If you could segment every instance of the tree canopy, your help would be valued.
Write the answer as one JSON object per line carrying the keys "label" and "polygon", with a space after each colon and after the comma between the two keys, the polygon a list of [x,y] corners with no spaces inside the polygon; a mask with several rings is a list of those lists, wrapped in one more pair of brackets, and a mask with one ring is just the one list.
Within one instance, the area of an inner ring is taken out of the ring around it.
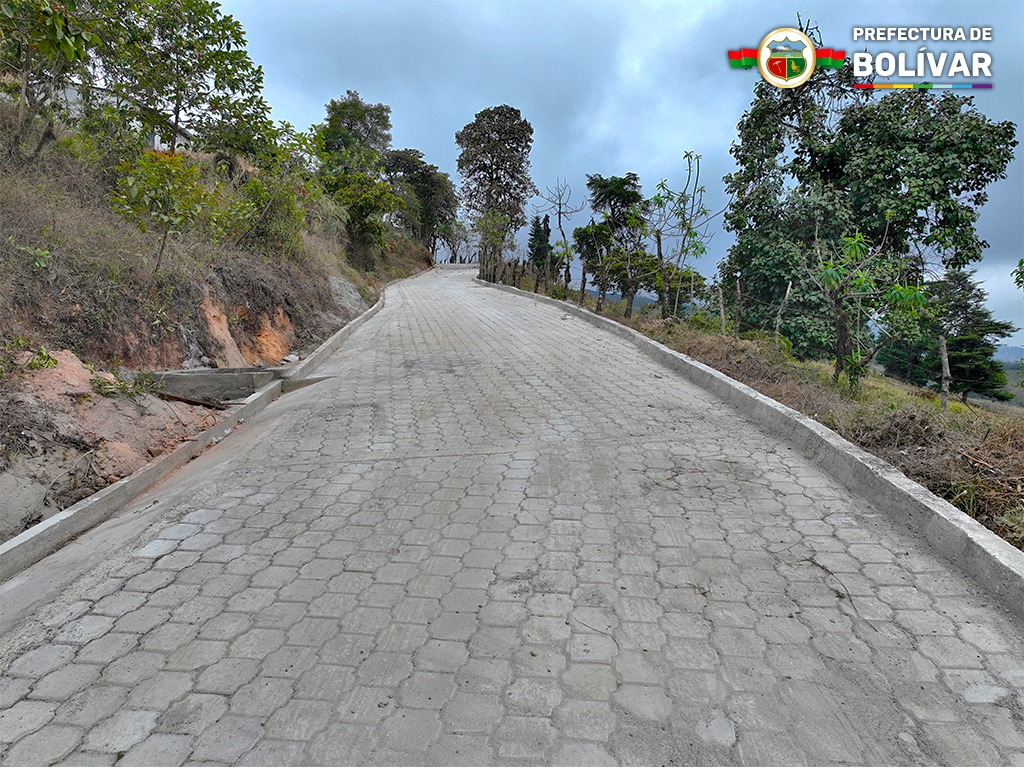
{"label": "tree canopy", "polygon": [[474,120],[457,132],[455,138],[460,151],[457,163],[458,171],[463,178],[462,201],[472,214],[480,216],[493,211],[507,217],[511,231],[516,231],[526,223],[525,205],[529,197],[538,192],[530,176],[530,155],[533,139],[533,127],[516,108],[506,105],[483,109],[476,114]]}
{"label": "tree canopy", "polygon": [[[835,310],[814,279],[823,263],[843,258],[846,239],[860,235],[890,284],[906,287],[920,284],[934,265],[962,266],[978,259],[986,246],[973,227],[990,182],[1003,177],[1016,143],[1013,123],[990,121],[975,108],[970,97],[916,90],[898,91],[878,98],[866,90],[854,90],[852,73],[848,69],[820,70],[801,88],[780,89],[758,82],[751,106],[738,124],[738,139],[730,149],[738,168],[724,178],[732,200],[726,214],[726,226],[737,238],[720,267],[721,282],[731,287],[740,282],[744,324],[761,329],[772,323],[789,285],[793,290],[781,328],[799,354],[819,356],[836,347]],[[851,334],[868,333],[866,316]]]}
{"label": "tree canopy", "polygon": [[262,95],[263,69],[253,63],[247,51],[245,33],[241,23],[220,11],[219,4],[210,0],[109,0],[109,13],[98,29],[102,42],[89,83],[103,94],[102,99],[116,98],[125,109],[174,149],[182,136],[194,146],[251,153],[267,143],[272,126],[268,106]]}

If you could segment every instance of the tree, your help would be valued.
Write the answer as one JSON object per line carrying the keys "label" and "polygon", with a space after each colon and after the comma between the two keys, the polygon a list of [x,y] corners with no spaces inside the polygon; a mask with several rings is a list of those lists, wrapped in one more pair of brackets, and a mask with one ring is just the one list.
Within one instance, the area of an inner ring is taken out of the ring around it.
{"label": "tree", "polygon": [[573,254],[570,242],[564,230],[564,222],[574,214],[582,211],[586,205],[584,201],[577,205],[572,204],[572,190],[566,181],[558,179],[554,188],[549,187],[539,196],[548,204],[541,211],[554,213],[558,230],[561,238],[556,245],[556,254],[561,265],[564,270],[564,282],[567,290],[571,280],[571,266]]}
{"label": "tree", "polygon": [[424,244],[435,258],[442,231],[453,223],[457,217],[458,201],[454,187],[449,176],[439,170],[437,166],[424,162],[422,153],[415,149],[391,150],[384,156],[384,173],[393,185],[405,185],[415,198],[415,207],[411,206],[408,200],[402,213],[415,238]]}
{"label": "tree", "polygon": [[595,310],[600,315],[608,289],[611,283],[611,255],[613,242],[610,227],[606,222],[596,223],[592,220],[587,226],[575,228],[573,238],[576,252],[580,255],[582,270],[579,303],[583,304],[586,290],[588,273],[592,276],[599,292]]}
{"label": "tree", "polygon": [[1021,258],[1011,274],[1017,287],[1024,291],[1024,258]]}
{"label": "tree", "polygon": [[545,285],[555,270],[554,251],[550,242],[551,231],[549,215],[545,215],[542,219],[539,215],[535,215],[531,220],[529,236],[527,246],[527,257],[535,272],[534,292],[539,292],[541,285]]}
{"label": "tree", "polygon": [[685,284],[689,289],[689,303],[694,303],[697,282],[691,268],[684,266],[689,258],[698,258],[705,253],[710,238],[709,225],[713,217],[703,204],[704,186],[700,184],[700,171],[701,155],[688,151],[682,156],[687,165],[687,173],[683,189],[675,193],[663,179],[658,185],[657,192],[646,204],[647,219],[646,228],[649,236],[653,238],[659,271],[656,282],[662,319],[678,314],[680,300]]}
{"label": "tree", "polygon": [[[482,264],[487,254],[499,255],[513,248],[514,244],[511,235],[512,231],[507,216],[495,210],[491,210],[475,219],[473,223],[473,234],[475,235],[477,252]],[[502,260],[497,259],[490,264],[488,279],[494,282],[499,281],[501,274],[506,266]]]}
{"label": "tree", "polygon": [[182,138],[201,148],[249,153],[260,150],[272,141],[268,106],[262,96],[263,72],[248,55],[244,30],[240,22],[221,12],[219,4],[210,0],[119,0],[99,31],[103,41],[98,53],[98,66],[86,86],[118,101],[122,107],[156,134],[174,151]]}
{"label": "tree", "polygon": [[821,253],[842,253],[843,239],[858,231],[872,247],[875,260],[909,265],[909,282],[920,282],[930,262],[960,267],[979,258],[986,244],[978,237],[973,224],[989,183],[1003,176],[1016,142],[1013,123],[989,121],[974,108],[972,100],[948,93],[936,97],[928,90],[898,91],[877,99],[870,90],[855,90],[851,67],[834,70],[819,68],[803,87],[783,90],[759,82],[750,108],[738,124],[738,138],[731,150],[738,169],[724,178],[731,197],[725,224],[737,237],[719,271],[725,286],[743,285],[745,319],[755,327],[772,325],[788,284],[793,288],[782,330],[800,355],[818,355],[835,344],[835,330],[823,319],[833,315],[828,301],[810,278]]}
{"label": "tree", "polygon": [[81,74],[84,63],[101,40],[92,30],[92,24],[78,13],[75,0],[67,0],[62,4],[41,0],[3,0],[0,4],[0,76],[11,77],[17,86],[15,126],[8,154],[20,154],[37,117],[43,116],[46,123],[33,151],[26,154],[30,160],[36,158],[47,143],[55,138],[55,121],[71,86]]}
{"label": "tree", "polygon": [[209,195],[200,180],[200,169],[180,156],[165,152],[146,152],[133,162],[123,163],[122,172],[112,199],[115,210],[138,226],[143,233],[150,227],[162,233],[161,239],[153,270],[154,274],[159,271],[168,239],[173,234],[177,234],[200,217],[209,205]]}
{"label": "tree", "polygon": [[922,319],[920,331],[913,340],[886,348],[879,356],[888,374],[922,386],[940,381],[941,367],[937,339],[940,334],[945,336],[951,377],[950,391],[959,393],[964,400],[969,392],[1003,400],[1012,399],[1012,394],[1005,391],[1007,377],[1002,367],[994,358],[998,340],[1012,335],[1017,329],[1012,323],[995,320],[985,305],[986,293],[974,278],[975,270],[948,269],[940,280],[929,283],[927,287],[931,295],[930,310]]}
{"label": "tree", "polygon": [[470,251],[471,241],[471,230],[464,221],[456,217],[439,227],[438,231],[440,242],[447,248],[449,255],[449,263],[466,263],[473,257]]}
{"label": "tree", "polygon": [[[365,248],[378,248],[383,244],[386,229],[383,217],[406,208],[406,202],[384,178],[383,162],[390,143],[390,107],[383,104],[366,104],[356,91],[348,90],[344,99],[333,100],[326,105],[327,116],[318,130],[323,147],[324,160],[317,177],[330,195],[347,210],[356,245]],[[418,224],[421,211],[418,198],[409,216]],[[415,155],[408,155],[410,163]]]}
{"label": "tree", "polygon": [[[842,252],[829,254],[822,252],[817,267],[808,273],[829,307],[834,325],[834,382],[845,372],[852,389],[856,390],[863,375],[879,349],[888,341],[898,338],[916,323],[927,301],[927,294],[921,286],[908,281],[906,271],[886,258],[882,252],[871,249],[860,232],[844,238]],[[875,336],[869,329],[873,325]]]}
{"label": "tree", "polygon": [[350,227],[358,245],[378,248],[383,244],[386,229],[383,217],[404,207],[404,201],[394,193],[390,185],[361,171],[321,176],[325,188],[347,211],[350,221]]}
{"label": "tree", "polygon": [[461,151],[457,163],[458,170],[463,179],[462,200],[469,213],[476,218],[494,213],[507,222],[508,231],[499,238],[487,238],[487,249],[481,251],[481,277],[492,280],[501,254],[490,250],[497,243],[505,242],[509,234],[518,231],[525,223],[525,205],[528,198],[537,191],[530,177],[530,152],[533,140],[533,127],[516,108],[506,105],[488,108],[476,114],[474,120],[456,133],[455,139]]}
{"label": "tree", "polygon": [[647,233],[645,218],[647,204],[642,192],[638,175],[631,172],[621,177],[613,176],[606,178],[598,174],[587,174],[587,186],[590,193],[590,203],[593,210],[602,217],[611,237],[611,247],[609,252],[608,275],[617,286],[626,301],[625,317],[631,317],[636,293],[642,288],[653,286],[656,270],[649,255],[642,246]]}
{"label": "tree", "polygon": [[373,174],[380,169],[381,160],[391,145],[391,107],[382,103],[370,104],[362,100],[357,91],[347,89],[345,98],[330,101],[325,107],[327,115],[321,127],[324,143],[325,152],[346,170]]}

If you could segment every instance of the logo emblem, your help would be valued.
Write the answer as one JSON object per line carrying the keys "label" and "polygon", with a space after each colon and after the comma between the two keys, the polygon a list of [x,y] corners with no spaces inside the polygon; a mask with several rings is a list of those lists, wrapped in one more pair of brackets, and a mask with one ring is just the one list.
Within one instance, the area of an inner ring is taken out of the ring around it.
{"label": "logo emblem", "polygon": [[757,67],[764,80],[780,88],[794,88],[806,82],[812,75],[816,67],[838,70],[843,66],[846,51],[829,48],[815,49],[810,39],[800,30],[792,28],[779,28],[768,34],[757,49],[743,48],[728,51],[728,60],[731,68],[748,70]]}
{"label": "logo emblem", "polygon": [[811,77],[815,68],[816,58],[814,45],[806,35],[799,30],[791,28],[779,28],[766,35],[757,49],[757,66],[763,78],[771,84],[781,88],[793,88],[803,84]]}

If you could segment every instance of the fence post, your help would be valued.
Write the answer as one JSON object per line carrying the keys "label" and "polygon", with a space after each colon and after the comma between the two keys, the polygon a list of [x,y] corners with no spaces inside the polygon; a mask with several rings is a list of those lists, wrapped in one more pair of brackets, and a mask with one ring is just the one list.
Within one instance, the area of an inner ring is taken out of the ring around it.
{"label": "fence post", "polygon": [[775,322],[775,340],[776,348],[779,349],[781,345],[780,342],[780,330],[783,313],[789,298],[792,286],[792,282],[790,280],[787,284],[787,288],[783,299],[778,311]]}
{"label": "fence post", "polygon": [[948,408],[949,386],[951,379],[945,335],[938,335],[938,347],[941,363],[941,410],[944,411]]}
{"label": "fence post", "polygon": [[725,336],[726,334],[725,307],[723,290],[720,282],[717,287],[719,303],[721,327],[721,335]]}

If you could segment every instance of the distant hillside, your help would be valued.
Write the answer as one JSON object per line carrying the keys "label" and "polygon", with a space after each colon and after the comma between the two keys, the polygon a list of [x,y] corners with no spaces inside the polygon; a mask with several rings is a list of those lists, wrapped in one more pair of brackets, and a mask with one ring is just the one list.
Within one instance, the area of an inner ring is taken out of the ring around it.
{"label": "distant hillside", "polygon": [[[635,309],[639,310],[657,302],[657,298],[638,293],[635,299],[634,305]],[[624,300],[620,293],[608,292],[606,295],[606,302],[615,304]],[[595,299],[599,296],[599,292],[589,288],[588,287],[587,294]],[[577,296],[578,294],[578,285],[577,287]]]}
{"label": "distant hillside", "polygon": [[1024,359],[1024,347],[1020,346],[998,346],[994,355],[994,359],[1001,362],[1015,362]]}
{"label": "distant hillside", "polygon": [[1002,361],[1003,368],[1006,372],[1008,380],[1008,384],[1005,389],[1014,394],[1014,398],[1011,402],[1018,406],[1024,407],[1024,386],[1021,385],[1021,380],[1022,372],[1020,360],[1024,357],[1024,348],[1017,347],[1008,349],[1018,349],[1022,354],[1014,359],[1007,361]]}

